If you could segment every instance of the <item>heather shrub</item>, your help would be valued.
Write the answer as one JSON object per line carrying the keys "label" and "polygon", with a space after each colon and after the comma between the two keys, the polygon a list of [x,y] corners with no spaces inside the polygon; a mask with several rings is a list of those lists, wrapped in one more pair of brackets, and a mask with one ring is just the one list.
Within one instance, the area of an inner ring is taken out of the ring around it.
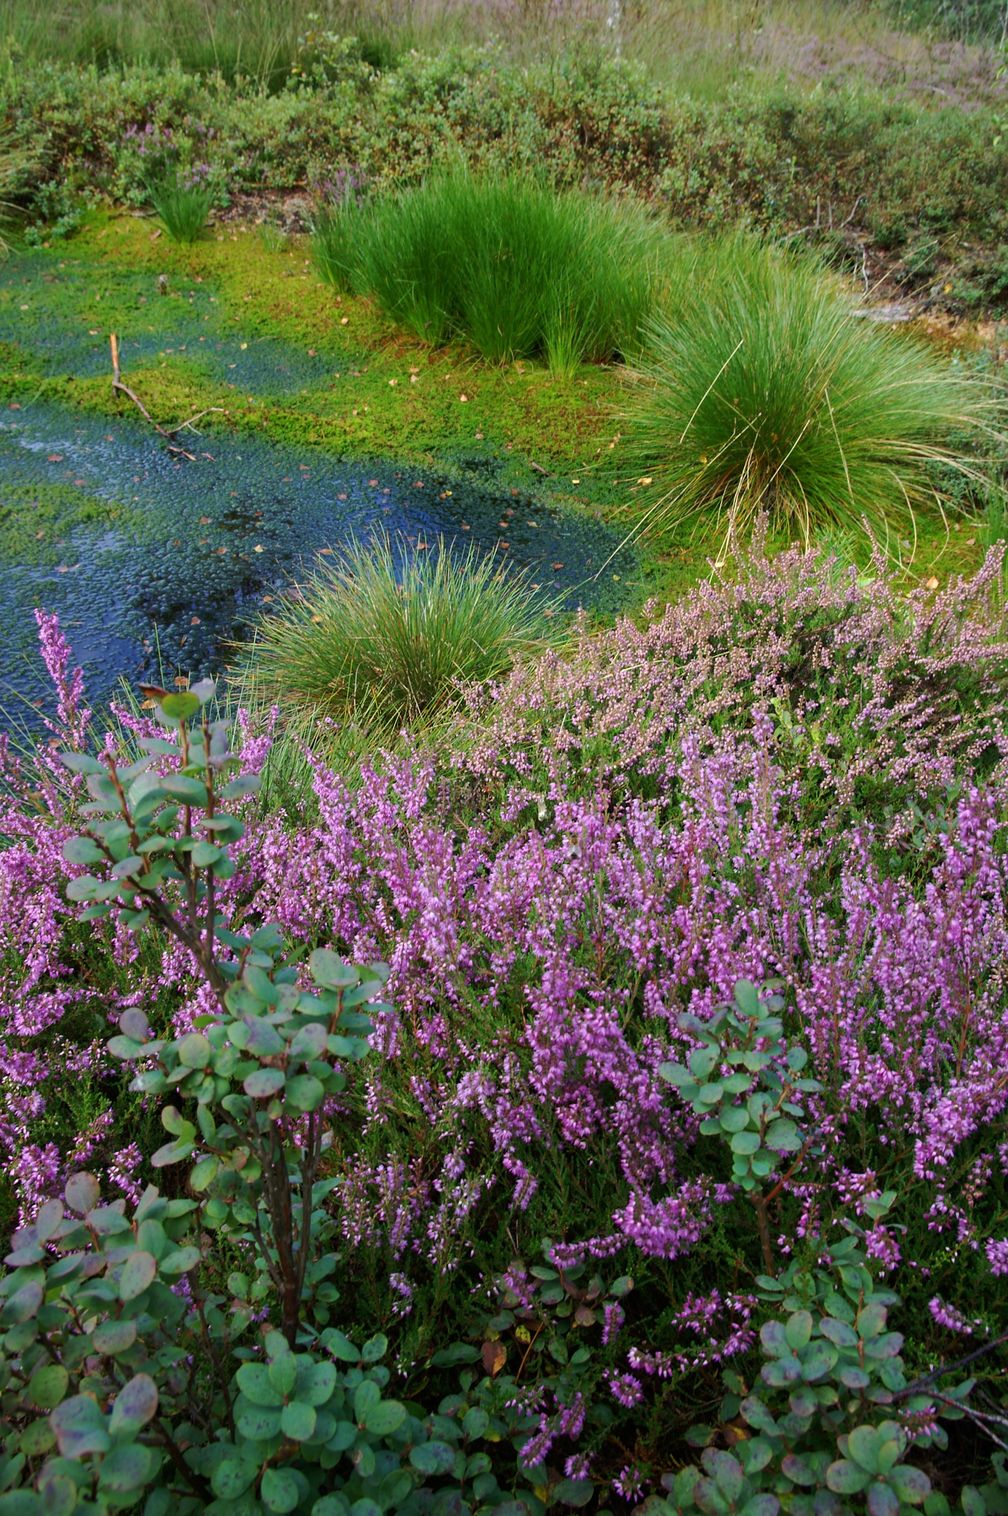
{"label": "heather shrub", "polygon": [[521,575],[511,573],[470,549],[458,551],[438,540],[421,553],[402,540],[379,536],[372,543],[352,543],[333,564],[318,569],[315,578],[260,622],[244,663],[249,686],[259,703],[280,705],[287,716],[297,715],[310,742],[325,741],[320,723],[351,723],[387,739],[404,728],[418,729],[440,721],[461,700],[465,685],[493,680],[552,640],[547,617],[555,614],[549,602],[538,597]]}
{"label": "heather shrub", "polygon": [[389,317],[434,344],[456,337],[467,339],[489,362],[538,357],[565,372],[582,360],[604,361],[636,350],[642,323],[653,306],[661,235],[644,210],[572,191],[559,195],[534,180],[453,173],[437,175],[420,187],[362,205],[347,202],[321,219],[315,235],[315,256],[320,272],[340,288],[373,295]]}
{"label": "heather shrub", "polygon": [[[955,1500],[962,1482],[995,1486],[974,1430],[944,1450],[933,1409],[1000,1414],[1003,1317],[1006,907],[1003,614],[993,602],[999,558],[975,581],[903,599],[880,568],[865,580],[794,553],[733,585],[708,585],[690,602],[549,654],[478,695],[451,743],[363,763],[349,779],[310,758],[315,810],[294,820],[259,810],[252,794],[232,802],[247,827],[213,893],[223,930],[247,938],[269,922],[302,947],[389,965],[388,1000],[334,1110],[324,1212],[339,1262],[329,1324],[354,1343],[385,1333],[399,1401],[463,1420],[474,1408],[521,1448],[519,1469],[494,1442],[489,1473],[537,1513],[536,1500],[667,1498],[692,1509],[662,1477],[696,1464],[698,1479],[743,1477],[751,1499],[802,1500],[801,1458],[821,1484],[840,1462],[854,1501],[893,1469],[925,1470]],[[68,827],[59,792],[39,803],[27,790],[4,827],[15,842],[0,855],[5,1004],[61,1027],[79,930],[58,900],[67,878],[96,870],[60,858]],[[128,985],[94,974],[77,995],[117,1017],[143,1006],[157,1041],[182,1042],[216,1008],[199,965],[152,921],[141,933],[157,950],[134,959]],[[40,1152],[27,1118],[4,1136],[26,1223],[66,1179],[63,1154]],[[60,1082],[45,1041],[32,1047],[7,1012],[4,1077],[14,1099],[42,1108]],[[164,738],[143,712],[106,749],[131,762],[138,740]],[[975,1350],[976,1392],[948,1407],[958,1357]],[[50,912],[32,932],[32,887],[44,860],[53,881]],[[127,960],[130,939],[109,921],[93,924],[95,948]],[[37,938],[35,975],[22,996],[16,953]],[[770,1456],[757,1469],[737,1437],[740,1416]],[[266,743],[247,733],[240,772],[261,768]],[[90,1161],[121,1194],[108,1141]],[[701,1416],[711,1423],[700,1463],[685,1436]],[[854,1374],[847,1329],[866,1349],[868,1385]],[[898,1473],[892,1483],[915,1497],[921,1480]],[[77,702],[64,654],[65,715]]]}
{"label": "heather shrub", "polygon": [[[325,1516],[362,1502],[406,1512],[478,1498],[482,1510],[502,1506],[510,1459],[496,1448],[512,1432],[521,1494],[511,1508],[533,1516],[551,1502],[581,1507],[596,1494],[589,1455],[575,1452],[558,1472],[555,1449],[610,1432],[589,1347],[564,1340],[602,1323],[602,1346],[621,1332],[633,1279],[587,1281],[575,1248],[546,1244],[549,1267],[508,1267],[497,1314],[481,1328],[482,1350],[458,1342],[428,1358],[430,1371],[474,1364],[434,1413],[387,1396],[386,1338],[376,1335],[359,1348],[331,1321],[339,1303],[336,1219],[326,1204],[339,1178],[321,1179],[322,1155],[338,1143],[350,1067],[369,1055],[368,1037],[392,1008],[374,1000],[387,975],[354,969],[327,948],[310,955],[310,990],[273,924],[244,935],[218,923],[243,823],[220,808],[255,792],[254,777],[223,781],[231,762],[226,723],[208,719],[213,685],[151,694],[159,724],[175,736],[137,738],[142,757],[125,765],[107,745],[98,758],[74,747],[62,759],[88,786],[87,831],[64,842],[63,857],[79,869],[67,890],[89,921],[112,919],[130,935],[156,925],[184,946],[196,967],[207,1008],[190,1031],[158,1038],[140,1008],[126,1008],[108,1051],[138,1068],[134,1086],[158,1102],[170,1140],[150,1156],[155,1169],[190,1163],[189,1199],[167,1198],[148,1185],[130,1216],[123,1201],[105,1204],[95,1177],[79,1172],[15,1234],[0,1287],[0,1369],[6,1421],[3,1510],[117,1509],[149,1494],[147,1509],[283,1511],[306,1508]],[[867,1232],[852,1223],[852,1235],[821,1250],[813,1270],[793,1266],[755,1281],[768,1308],[759,1336],[766,1361],[751,1388],[734,1368],[727,1372],[722,1425],[741,1417],[754,1433],[735,1454],[714,1450],[667,1482],[675,1510],[739,1509],[763,1492],[763,1510],[780,1510],[779,1493],[810,1505],[815,1492],[869,1493],[869,1509],[920,1505],[931,1489],[927,1475],[903,1461],[911,1450],[946,1447],[929,1388],[945,1369],[910,1383],[885,1313],[899,1298],[875,1286]],[[679,1020],[701,1047],[659,1072],[703,1118],[699,1132],[731,1147],[734,1179],[757,1210],[763,1262],[774,1267],[766,1207],[807,1158],[819,1156],[808,1115],[823,1086],[802,1073],[809,1055],[782,1037],[784,1001],[739,982],[733,1004]],[[635,1373],[608,1375],[616,1404],[633,1411],[642,1398],[639,1374],[668,1378],[675,1359],[653,1345],[627,1354]],[[533,1338],[526,1321],[548,1327],[554,1368],[521,1385]],[[756,1298],[735,1304],[742,1321],[728,1358],[750,1346]],[[864,1199],[876,1235],[894,1200],[893,1192]],[[502,1338],[512,1327],[529,1346],[514,1376]],[[943,1415],[969,1413],[968,1382],[944,1395]],[[625,1500],[639,1493],[640,1472],[628,1465],[611,1483]],[[693,1445],[713,1443],[715,1428],[693,1427]],[[237,1264],[218,1293],[228,1254]]]}
{"label": "heather shrub", "polygon": [[654,480],[643,522],[658,532],[671,526],[721,538],[728,547],[746,539],[756,518],[765,513],[782,536],[808,545],[823,528],[857,531],[864,523],[880,541],[910,537],[914,507],[935,502],[934,464],[955,468],[958,460],[947,444],[950,432],[991,420],[993,408],[983,389],[929,351],[855,315],[849,297],[808,259],[786,256],[749,237],[736,236],[677,245],[682,270],[670,278],[673,294],[669,312],[651,320],[640,385],[630,415],[628,462],[631,473]]}

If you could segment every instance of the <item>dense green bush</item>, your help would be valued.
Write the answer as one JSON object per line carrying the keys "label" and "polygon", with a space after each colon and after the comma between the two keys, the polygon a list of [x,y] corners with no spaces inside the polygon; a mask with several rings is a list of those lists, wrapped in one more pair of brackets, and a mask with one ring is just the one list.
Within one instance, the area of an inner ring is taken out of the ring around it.
{"label": "dense green bush", "polygon": [[348,197],[318,219],[313,246],[319,271],[339,289],[374,296],[390,318],[433,344],[462,336],[491,362],[543,356],[554,371],[570,372],[579,362],[625,356],[638,350],[642,325],[654,307],[665,240],[655,222],[637,205],[607,201],[576,190],[558,194],[535,181],[457,173],[434,176],[418,188],[363,201]]}

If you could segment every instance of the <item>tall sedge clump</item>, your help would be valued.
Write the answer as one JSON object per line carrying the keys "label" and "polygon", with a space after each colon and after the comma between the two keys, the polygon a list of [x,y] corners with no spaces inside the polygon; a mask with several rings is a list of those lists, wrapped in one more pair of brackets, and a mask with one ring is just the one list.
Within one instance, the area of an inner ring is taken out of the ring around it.
{"label": "tall sedge clump", "polygon": [[312,248],[320,275],[343,292],[371,295],[390,318],[427,342],[465,339],[489,362],[540,357],[558,374],[568,374],[583,361],[601,362],[638,353],[643,323],[653,310],[666,236],[640,205],[607,200],[578,191],[560,193],[533,181],[511,177],[492,178],[459,171],[435,175],[423,185],[361,204],[347,201],[319,215]]}
{"label": "tall sedge clump", "polygon": [[212,203],[212,193],[202,182],[191,177],[187,179],[180,176],[177,169],[172,169],[148,185],[149,198],[164,230],[171,240],[183,244],[190,244],[196,241],[205,227]]}
{"label": "tall sedge clump", "polygon": [[810,259],[787,254],[738,233],[727,238],[676,243],[670,308],[647,324],[647,350],[629,415],[628,472],[647,480],[649,491],[636,523],[660,531],[674,528],[719,538],[728,545],[745,540],[762,513],[783,537],[808,545],[822,529],[861,532],[865,523],[879,540],[911,538],[915,509],[942,504],[931,478],[935,462],[969,473],[946,442],[952,431],[990,427],[993,413],[985,389],[915,342],[857,315],[849,296]]}
{"label": "tall sedge clump", "polygon": [[466,685],[496,679],[518,660],[554,638],[543,610],[548,610],[522,576],[501,571],[493,560],[469,550],[457,554],[440,542],[435,550],[410,556],[406,544],[381,537],[369,544],[352,543],[334,566],[322,569],[298,598],[285,599],[279,612],[261,622],[247,662],[251,686],[264,698],[311,717],[349,718],[375,732],[386,734],[435,722],[452,708]]}

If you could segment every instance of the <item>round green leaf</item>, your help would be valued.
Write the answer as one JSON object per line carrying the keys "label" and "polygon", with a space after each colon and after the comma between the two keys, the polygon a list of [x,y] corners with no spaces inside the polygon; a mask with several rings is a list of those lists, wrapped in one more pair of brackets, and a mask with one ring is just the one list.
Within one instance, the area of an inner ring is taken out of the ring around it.
{"label": "round green leaf", "polygon": [[68,1458],[80,1458],[90,1453],[107,1451],[112,1444],[105,1426],[105,1419],[95,1401],[90,1396],[76,1395],[64,1401],[52,1411],[49,1418],[50,1426],[55,1434],[61,1455]]}
{"label": "round green leaf", "polygon": [[127,1495],[141,1490],[156,1473],[159,1462],[158,1455],[151,1449],[138,1443],[125,1443],[113,1448],[102,1461],[99,1470],[99,1491],[119,1495]]}
{"label": "round green leaf", "polygon": [[201,704],[198,696],[188,691],[180,691],[167,694],[157,701],[157,708],[173,722],[187,721],[197,714]]}
{"label": "round green leaf", "polygon": [[282,1070],[270,1067],[256,1070],[245,1078],[243,1086],[247,1095],[253,1098],[267,1098],[277,1093],[285,1085],[285,1076]]}
{"label": "round green leaf", "polygon": [[894,1491],[884,1482],[877,1480],[871,1483],[868,1490],[866,1503],[869,1516],[899,1516],[900,1508],[900,1500]]}
{"label": "round green leaf", "polygon": [[490,1424],[490,1418],[487,1412],[480,1407],[472,1406],[466,1412],[462,1420],[462,1428],[464,1436],[469,1439],[478,1439],[483,1437]]}
{"label": "round green leaf", "polygon": [[866,1425],[861,1425],[853,1429],[847,1436],[848,1457],[869,1473],[878,1473],[878,1450],[884,1439],[876,1428]]}
{"label": "round green leaf", "polygon": [[303,1112],[315,1111],[325,1098],[325,1089],[320,1080],[313,1075],[304,1074],[294,1076],[286,1081],[285,1098],[288,1105]]}
{"label": "round green leaf", "polygon": [[27,1389],[28,1398],[33,1405],[44,1410],[52,1410],[64,1399],[69,1381],[68,1371],[60,1364],[48,1364],[34,1371],[29,1381]]}
{"label": "round green leaf", "polygon": [[91,1334],[91,1340],[95,1350],[103,1355],[114,1357],[132,1347],[137,1337],[137,1325],[133,1319],[117,1319],[113,1318],[98,1323]]}
{"label": "round green leaf", "polygon": [[383,1400],[366,1410],[361,1418],[362,1424],[367,1431],[376,1436],[386,1436],[397,1430],[406,1418],[406,1408],[396,1401]]}
{"label": "round green leaf", "polygon": [[222,1500],[237,1500],[249,1487],[257,1477],[259,1470],[258,1462],[251,1459],[237,1456],[224,1459],[213,1471],[211,1478],[211,1486],[214,1493]]}
{"label": "round green leaf", "polygon": [[151,1285],[157,1275],[157,1264],[152,1254],[141,1249],[130,1255],[123,1267],[119,1280],[119,1297],[121,1301],[127,1302],[137,1298]]}
{"label": "round green leaf", "polygon": [[868,1485],[870,1476],[850,1461],[843,1459],[830,1464],[826,1471],[826,1483],[830,1490],[840,1495],[860,1493]]}
{"label": "round green leaf", "polygon": [[212,1054],[211,1044],[205,1035],[197,1031],[193,1031],[183,1037],[177,1045],[177,1051],[180,1063],[187,1067],[195,1069],[205,1068],[209,1062]]}
{"label": "round green leaf", "polygon": [[309,1405],[296,1401],[283,1406],[281,1413],[281,1430],[286,1437],[298,1442],[308,1441],[314,1434],[317,1420],[316,1411]]}
{"label": "round green leaf", "polygon": [[194,1246],[187,1246],[171,1250],[164,1255],[160,1262],[160,1269],[163,1274],[169,1276],[179,1275],[191,1271],[200,1261],[201,1255],[199,1249]]}
{"label": "round green leaf", "polygon": [[3,1307],[2,1314],[5,1321],[18,1325],[28,1322],[35,1317],[44,1300],[44,1287],[40,1281],[30,1281],[10,1296]]}
{"label": "round green leaf", "polygon": [[78,1215],[84,1215],[99,1203],[100,1195],[100,1188],[94,1176],[86,1173],[78,1173],[71,1176],[65,1188],[66,1205]]}
{"label": "round green leaf", "polygon": [[358,983],[359,974],[357,969],[347,964],[334,953],[326,949],[317,949],[310,955],[309,966],[313,977],[318,984],[335,989],[347,988]]}
{"label": "round green leaf", "polygon": [[811,1314],[805,1310],[800,1310],[792,1314],[785,1323],[784,1330],[787,1343],[790,1348],[797,1351],[806,1346],[810,1340],[813,1322]]}
{"label": "round green leaf", "polygon": [[256,1406],[273,1408],[278,1407],[283,1403],[283,1392],[277,1389],[272,1382],[266,1364],[256,1363],[244,1363],[239,1368],[236,1376],[239,1387],[243,1395]]}
{"label": "round green leaf", "polygon": [[306,1373],[300,1373],[297,1388],[298,1398],[307,1404],[316,1407],[326,1404],[331,1397],[336,1384],[337,1375],[335,1367],[332,1363],[323,1361],[312,1364]]}
{"label": "round green leaf", "polygon": [[260,1497],[267,1510],[282,1516],[297,1509],[300,1497],[300,1489],[298,1481],[290,1470],[269,1468],[263,1474],[260,1490]]}
{"label": "round green leaf", "polygon": [[119,1392],[113,1404],[109,1426],[110,1435],[135,1434],[155,1416],[158,1405],[158,1391],[153,1379],[147,1374],[142,1373],[134,1376]]}
{"label": "round green leaf", "polygon": [[435,1440],[415,1446],[410,1453],[410,1462],[420,1473],[431,1476],[449,1473],[454,1466],[455,1458],[454,1450],[446,1443]]}
{"label": "round green leaf", "polygon": [[772,1122],[767,1129],[764,1138],[764,1142],[767,1148],[773,1152],[791,1152],[799,1150],[802,1144],[798,1130],[794,1122],[787,1118],[783,1118]]}

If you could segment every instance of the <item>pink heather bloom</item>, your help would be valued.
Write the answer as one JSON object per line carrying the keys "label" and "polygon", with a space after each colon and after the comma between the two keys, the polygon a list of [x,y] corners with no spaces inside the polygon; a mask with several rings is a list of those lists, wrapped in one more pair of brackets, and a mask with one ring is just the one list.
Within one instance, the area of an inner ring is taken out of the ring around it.
{"label": "pink heather bloom", "polygon": [[955,1307],[943,1301],[940,1296],[935,1296],[928,1303],[928,1308],[932,1317],[938,1325],[951,1332],[964,1335],[972,1335],[977,1322],[971,1322]]}
{"label": "pink heather bloom", "polygon": [[[745,582],[701,585],[684,601],[598,634],[581,624],[568,651],[519,667],[492,692],[472,692],[473,740],[453,752],[372,757],[350,781],[309,756],[314,809],[298,821],[243,805],[248,834],[233,850],[236,872],[217,892],[225,924],[236,930],[275,920],[294,941],[390,964],[389,1003],[343,1108],[366,1111],[368,1151],[347,1166],[331,1204],[346,1246],[381,1246],[403,1279],[463,1270],[490,1207],[506,1225],[532,1208],[560,1163],[579,1179],[606,1174],[606,1210],[552,1246],[553,1266],[631,1273],[634,1250],[669,1261],[701,1248],[721,1206],[741,1203],[730,1185],[699,1180],[697,1118],[657,1072],[663,1060],[684,1061],[697,1045],[679,1015],[708,1018],[741,977],[783,984],[788,1038],[803,1047],[829,1098],[809,1099],[806,1122],[821,1146],[811,1190],[807,1171],[787,1180],[780,1198],[785,1245],[823,1233],[837,1201],[856,1215],[881,1186],[846,1135],[868,1124],[891,1163],[878,1168],[898,1196],[890,1224],[869,1229],[869,1251],[894,1276],[925,1261],[899,1257],[900,1205],[909,1204],[948,1245],[979,1250],[991,1229],[995,1172],[1008,1170],[1008,1016],[1008,703],[994,674],[1008,655],[1002,622],[988,604],[1001,567],[996,554],[972,580],[904,597],[880,570],[869,583],[796,552],[767,563],[757,557]],[[80,928],[64,889],[79,868],[63,860],[63,843],[79,829],[74,783],[45,750],[31,768],[0,743],[0,1150],[25,1215],[59,1186],[71,1154],[33,1138],[65,1079],[87,1075],[104,1100],[102,1047],[70,1041],[70,1027],[104,1025],[128,1006],[152,1007],[180,1029],[211,1007],[186,952],[149,938],[143,952],[102,922],[90,929],[112,968],[100,988],[80,974]],[[630,1379],[725,1361],[752,1340],[746,1299],[712,1294],[685,1302],[663,1351],[639,1344]],[[83,686],[56,619],[39,612],[39,641],[56,690],[52,733],[69,746],[84,743]],[[119,1192],[147,1177],[108,1127],[78,1135]],[[406,1162],[396,1141],[393,1089],[430,1137],[426,1163]],[[242,721],[240,768],[260,769],[271,730]],[[960,676],[990,695],[968,710],[944,694]],[[1005,1272],[1004,1242],[986,1244],[989,1267]],[[827,740],[840,717],[852,740]],[[612,1353],[616,1312],[603,1318]],[[863,801],[883,792],[886,810]]]}
{"label": "pink heather bloom", "polygon": [[1008,1239],[991,1239],[986,1242],[985,1251],[993,1275],[998,1276],[1008,1275]]}

